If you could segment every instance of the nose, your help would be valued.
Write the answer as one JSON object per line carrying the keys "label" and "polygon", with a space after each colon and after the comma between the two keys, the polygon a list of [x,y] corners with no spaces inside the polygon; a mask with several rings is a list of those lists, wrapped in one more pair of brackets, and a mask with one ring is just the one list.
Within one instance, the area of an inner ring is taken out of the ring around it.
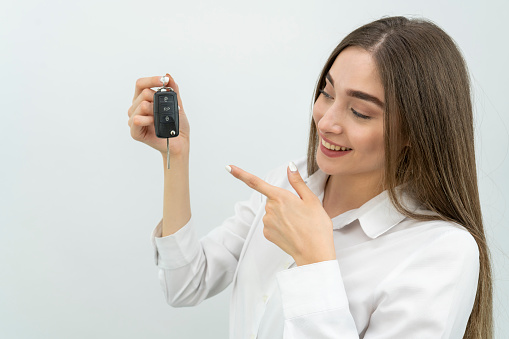
{"label": "nose", "polygon": [[332,133],[333,134],[339,134],[343,132],[342,118],[341,114],[338,109],[334,109],[334,104],[328,108],[320,119],[317,124],[317,128],[324,134]]}

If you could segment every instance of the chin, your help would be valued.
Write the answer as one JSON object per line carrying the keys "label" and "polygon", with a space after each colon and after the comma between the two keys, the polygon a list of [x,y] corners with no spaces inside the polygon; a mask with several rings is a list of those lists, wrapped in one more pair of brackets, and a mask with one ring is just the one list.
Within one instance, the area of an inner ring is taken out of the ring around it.
{"label": "chin", "polygon": [[329,175],[339,174],[338,173],[338,164],[335,164],[335,161],[329,158],[324,155],[319,151],[318,151],[316,156],[316,160],[319,168],[320,168],[320,170]]}

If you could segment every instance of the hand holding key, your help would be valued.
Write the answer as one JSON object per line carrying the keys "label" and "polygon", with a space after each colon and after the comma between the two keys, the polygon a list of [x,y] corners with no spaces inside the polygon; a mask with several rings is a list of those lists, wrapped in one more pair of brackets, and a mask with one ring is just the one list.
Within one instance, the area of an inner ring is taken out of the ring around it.
{"label": "hand holding key", "polygon": [[[162,153],[163,157],[167,158],[167,138],[156,137],[154,123],[154,94],[157,92],[150,88],[162,87],[164,85],[161,81],[161,76],[155,76],[153,77],[141,78],[136,81],[135,92],[132,105],[128,110],[129,119],[128,124],[131,128],[131,135],[133,139],[140,141],[156,149]],[[189,155],[189,139],[190,129],[188,121],[183,108],[178,86],[171,76],[167,74],[169,81],[167,86],[172,88],[177,95],[179,110],[179,132],[177,137],[172,138],[169,147],[169,152],[173,157],[183,155]]]}

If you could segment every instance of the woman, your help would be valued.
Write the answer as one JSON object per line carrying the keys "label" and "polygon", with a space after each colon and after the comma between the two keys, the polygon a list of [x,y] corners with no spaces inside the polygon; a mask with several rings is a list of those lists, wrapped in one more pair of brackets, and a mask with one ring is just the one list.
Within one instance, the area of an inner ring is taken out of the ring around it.
{"label": "woman", "polygon": [[[236,214],[198,241],[191,220],[188,177],[189,125],[179,96],[181,126],[180,136],[171,143],[172,170],[165,170],[163,218],[154,231],[153,238],[162,287],[169,303],[174,306],[195,305],[219,292],[233,282],[230,327],[231,338],[492,338],[492,292],[489,256],[482,223],[475,167],[472,112],[468,75],[463,58],[451,38],[437,26],[424,20],[389,17],[367,24],[348,35],[333,51],[322,71],[315,94],[307,157],[273,171],[263,180],[235,166],[227,166],[227,171],[254,189],[250,200],[236,204]],[[138,79],[133,104],[128,111],[132,137],[159,150],[166,165],[166,140],[154,136],[151,87],[162,86],[157,77]],[[178,85],[171,79],[169,85],[178,92]]]}

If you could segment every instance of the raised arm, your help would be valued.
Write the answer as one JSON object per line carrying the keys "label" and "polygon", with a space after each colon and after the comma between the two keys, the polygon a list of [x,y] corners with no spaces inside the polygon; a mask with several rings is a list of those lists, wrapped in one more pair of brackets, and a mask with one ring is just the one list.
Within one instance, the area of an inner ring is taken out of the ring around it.
{"label": "raised arm", "polygon": [[153,109],[153,99],[155,91],[151,88],[163,86],[158,76],[141,78],[136,81],[134,98],[128,112],[129,119],[128,124],[131,129],[131,135],[133,139],[144,143],[157,150],[161,153],[164,163],[164,187],[162,236],[173,234],[183,227],[191,218],[189,186],[189,171],[190,127],[185,113],[178,86],[172,77],[168,74],[169,80],[168,86],[174,89],[178,97],[180,129],[179,136],[170,140],[171,169],[166,168],[167,158],[166,139],[155,136]]}

